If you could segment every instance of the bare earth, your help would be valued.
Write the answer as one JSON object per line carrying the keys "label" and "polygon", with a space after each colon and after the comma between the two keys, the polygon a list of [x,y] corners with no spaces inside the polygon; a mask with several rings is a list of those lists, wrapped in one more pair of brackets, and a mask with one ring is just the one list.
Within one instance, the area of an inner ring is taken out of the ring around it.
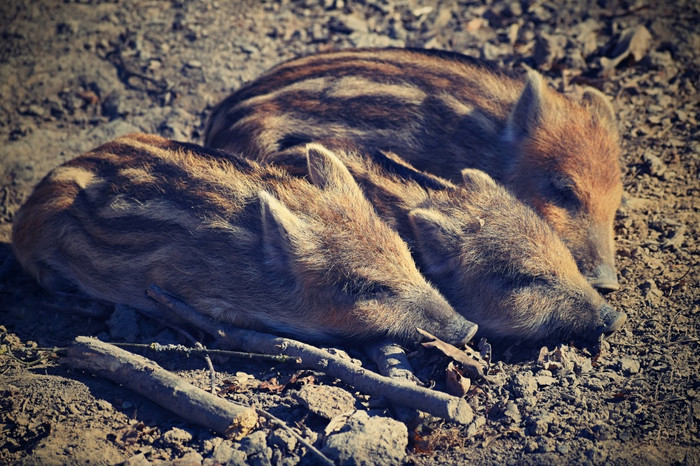
{"label": "bare earth", "polygon": [[[601,0],[597,2],[492,0],[486,5],[463,0],[293,1],[134,0],[121,2],[93,0],[4,0],[0,6],[0,449],[1,464],[144,464],[161,462],[282,464],[311,463],[305,449],[266,423],[244,441],[232,442],[184,421],[118,385],[62,365],[51,353],[31,351],[27,347],[66,347],[77,335],[95,335],[108,341],[179,342],[177,334],[137,315],[117,314],[108,321],[94,316],[114,307],[75,296],[45,294],[14,262],[9,242],[13,214],[48,170],[80,153],[126,132],[143,131],[198,143],[208,110],[229,92],[284,59],[321,50],[359,46],[402,46],[444,48],[492,60],[512,68],[537,67],[554,87],[569,93],[579,84],[594,85],[613,98],[623,142],[623,171],[626,201],[616,221],[621,290],[607,296],[612,305],[629,315],[627,326],[607,340],[600,355],[552,342],[530,346],[514,342],[494,343],[494,368],[500,383],[473,386],[468,395],[477,419],[469,428],[429,419],[413,433],[404,461],[416,464],[700,464],[699,286],[700,164],[699,96],[700,74],[700,4],[692,1],[658,2]],[[268,409],[321,449],[325,445],[324,432],[330,415],[313,403],[303,386],[341,387],[355,396],[349,407],[368,411],[371,416],[392,416],[385,400],[360,394],[331,378],[287,365],[216,359],[217,387],[230,399]],[[202,388],[209,387],[209,373],[200,357],[142,353]],[[443,386],[446,359],[422,348],[412,356],[420,378]],[[362,441],[357,439],[355,463],[390,461],[384,456],[359,457]],[[372,369],[364,355],[349,352]],[[615,67],[608,60],[627,54]],[[625,48],[625,30],[633,40]]]}

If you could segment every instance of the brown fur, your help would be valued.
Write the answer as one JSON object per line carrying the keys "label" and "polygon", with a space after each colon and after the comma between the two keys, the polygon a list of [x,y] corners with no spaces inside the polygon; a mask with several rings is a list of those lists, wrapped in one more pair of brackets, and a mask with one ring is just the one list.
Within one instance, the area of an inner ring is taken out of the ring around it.
{"label": "brown fur", "polygon": [[360,145],[394,151],[417,168],[456,181],[463,168],[480,168],[502,183],[545,218],[570,248],[580,269],[594,285],[604,289],[617,289],[614,261],[613,227],[614,213],[621,203],[620,152],[614,116],[604,95],[589,89],[581,105],[548,88],[541,77],[532,71],[524,81],[462,55],[426,50],[380,49],[330,52],[284,62],[228,97],[215,108],[205,129],[205,144],[264,160],[292,146],[326,138],[346,138]]}
{"label": "brown fur", "polygon": [[473,326],[451,308],[445,299],[421,277],[403,240],[379,219],[345,167],[331,154],[321,148],[308,152],[308,170],[313,183],[291,177],[282,170],[190,144],[174,142],[153,135],[127,135],[70,161],[48,174],[18,213],[13,227],[13,246],[22,266],[48,288],[71,285],[101,299],[156,311],[156,307],[143,293],[153,283],[212,317],[241,326],[274,330],[311,340],[370,339],[389,337],[405,342],[417,339],[416,326],[456,343],[472,335]]}
{"label": "brown fur", "polygon": [[[324,142],[347,167],[385,222],[397,230],[414,252],[414,256],[423,273],[438,287],[458,312],[479,325],[481,335],[492,337],[543,338],[551,336],[566,337],[574,335],[593,339],[620,326],[626,316],[611,309],[580,273],[570,251],[546,223],[532,210],[520,202],[484,172],[473,169],[464,169],[462,183],[456,184],[417,170],[393,154],[381,152],[371,155],[344,141],[330,140]],[[298,173],[303,173],[302,162],[306,148],[287,149],[283,158],[273,160]]]}

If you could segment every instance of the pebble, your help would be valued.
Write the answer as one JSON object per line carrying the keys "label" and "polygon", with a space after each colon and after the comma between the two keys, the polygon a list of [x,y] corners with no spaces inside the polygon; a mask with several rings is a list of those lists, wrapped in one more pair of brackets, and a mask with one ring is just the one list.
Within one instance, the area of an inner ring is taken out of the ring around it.
{"label": "pebble", "polygon": [[287,451],[288,452],[292,452],[295,448],[297,444],[297,439],[286,429],[276,429],[269,434],[268,441],[269,443]]}
{"label": "pebble", "polygon": [[483,416],[476,416],[474,420],[469,425],[466,433],[466,437],[470,438],[477,434],[480,429],[486,424],[486,417],[482,415]]}
{"label": "pebble", "polygon": [[346,424],[337,432],[332,433],[325,438],[322,452],[337,463],[358,465],[365,464],[402,464],[406,454],[406,448],[408,444],[408,432],[406,425],[390,418],[377,416],[372,418],[364,411],[358,411],[349,417]]}
{"label": "pebble", "polygon": [[516,424],[520,424],[522,418],[519,410],[516,404],[513,400],[509,400],[506,404],[506,408],[503,414],[508,418],[509,418],[512,423]]}
{"label": "pebble", "polygon": [[533,395],[537,390],[538,386],[536,380],[530,371],[525,371],[517,374],[513,377],[511,384],[514,392],[518,397],[524,397]]}
{"label": "pebble", "polygon": [[537,383],[540,387],[544,387],[549,386],[555,383],[556,383],[557,379],[549,375],[536,375],[535,379]]}
{"label": "pebble", "polygon": [[527,428],[526,432],[530,435],[543,435],[547,433],[549,429],[549,425],[553,418],[553,414],[547,411],[540,411],[534,415],[530,417],[526,420]]}
{"label": "pebble", "polygon": [[640,369],[640,363],[637,359],[627,358],[621,358],[619,362],[618,366],[621,371],[626,374],[635,374],[639,373]]}
{"label": "pebble", "polygon": [[185,430],[178,427],[174,427],[165,433],[164,433],[162,438],[164,443],[169,446],[178,446],[183,444],[188,443],[192,440],[192,434],[191,434]]}
{"label": "pebble", "polygon": [[353,395],[346,390],[340,387],[321,385],[305,385],[299,391],[297,397],[302,404],[313,413],[327,419],[331,419],[339,415],[353,411],[355,408],[355,399]]}
{"label": "pebble", "polygon": [[555,61],[565,57],[565,52],[564,48],[566,44],[567,40],[566,36],[557,34],[550,35],[542,32],[537,38],[535,45],[534,58],[535,62],[540,69],[549,70]]}
{"label": "pebble", "polygon": [[232,440],[224,440],[215,448],[213,453],[210,458],[216,461],[220,464],[245,464],[247,457],[246,453],[234,447]]}
{"label": "pebble", "polygon": [[646,150],[642,156],[642,160],[647,171],[653,176],[663,179],[665,174],[667,170],[667,166],[660,158],[653,154],[650,150]]}

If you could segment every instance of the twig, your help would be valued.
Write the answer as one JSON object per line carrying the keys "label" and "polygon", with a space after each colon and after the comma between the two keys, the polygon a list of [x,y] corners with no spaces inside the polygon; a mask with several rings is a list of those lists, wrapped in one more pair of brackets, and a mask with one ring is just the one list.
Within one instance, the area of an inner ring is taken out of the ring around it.
{"label": "twig", "polygon": [[258,408],[255,408],[256,413],[260,416],[265,418],[272,423],[287,430],[294,437],[304,446],[320,458],[323,464],[335,465],[334,463],[320,451],[308,442],[300,435],[298,434],[281,420],[268,412]]}
{"label": "twig", "polygon": [[[217,349],[189,347],[182,345],[167,344],[163,345],[156,342],[148,344],[113,342],[110,344],[122,348],[133,348],[153,351],[158,352],[176,352],[190,354],[190,353],[197,354],[201,353],[246,359],[257,360],[267,360],[285,363],[301,363],[300,358],[283,355],[262,354],[228,350]],[[69,347],[30,347],[32,348],[22,348],[26,350],[57,352],[65,352]]]}
{"label": "twig", "polygon": [[[212,394],[216,395],[216,372],[214,368],[209,354],[204,353],[204,358],[209,370],[210,374],[210,390]],[[195,345],[196,348],[201,349],[206,349],[201,343],[197,342]]]}
{"label": "twig", "polygon": [[304,343],[251,330],[238,329],[219,322],[214,322],[165,292],[153,284],[147,294],[182,319],[210,334],[215,336],[235,348],[252,348],[267,352],[277,352],[302,359],[302,367],[322,371],[333,377],[340,379],[359,390],[369,394],[382,394],[397,404],[411,407],[420,406],[421,410],[442,418],[469,425],[473,418],[472,409],[465,400],[440,392],[418,387],[406,381],[395,380],[379,375],[333,355],[326,351]]}
{"label": "twig", "polygon": [[[377,366],[381,375],[398,380],[404,380],[410,383],[422,386],[422,382],[414,375],[412,368],[404,351],[400,346],[389,341],[383,341],[369,346],[364,349],[367,354]],[[415,408],[411,408],[395,404],[390,398],[389,402],[397,418],[404,423],[408,425],[412,424],[419,417],[419,413]]]}
{"label": "twig", "polygon": [[189,421],[203,426],[227,437],[242,438],[255,427],[258,418],[253,408],[232,403],[207,392],[188,383],[179,377],[163,369],[153,361],[138,355],[128,352],[113,345],[91,338],[79,336],[68,349],[68,354],[64,362],[77,368],[84,369],[123,385]]}

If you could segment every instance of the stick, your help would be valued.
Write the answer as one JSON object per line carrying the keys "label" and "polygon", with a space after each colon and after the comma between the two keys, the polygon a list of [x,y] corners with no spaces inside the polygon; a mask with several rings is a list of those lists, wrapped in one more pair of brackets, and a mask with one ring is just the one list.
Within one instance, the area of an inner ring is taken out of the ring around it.
{"label": "stick", "polygon": [[463,424],[469,424],[473,418],[472,409],[465,400],[440,392],[418,387],[406,381],[394,380],[372,372],[335,356],[324,350],[293,340],[250,330],[238,329],[219,322],[214,322],[165,292],[153,284],[146,293],[156,301],[162,304],[176,315],[204,331],[220,339],[235,348],[244,349],[254,348],[258,352],[279,353],[302,359],[301,367],[322,371],[331,376],[340,379],[359,390],[369,394],[384,395],[398,405],[413,407],[420,406],[422,410],[436,416]]}
{"label": "stick", "polygon": [[[300,363],[300,359],[283,355],[264,354],[236,351],[218,349],[214,349],[203,347],[188,347],[183,345],[167,344],[160,344],[156,342],[149,344],[127,343],[116,342],[118,343],[111,343],[115,346],[125,348],[134,348],[159,352],[176,352],[190,354],[198,354],[200,353],[245,359],[256,360],[264,360],[283,363]],[[49,350],[54,350],[54,348],[46,348]],[[33,348],[36,349],[45,349],[43,348]]]}
{"label": "stick", "polygon": [[[404,380],[417,385],[422,385],[421,381],[414,375],[413,370],[404,351],[400,346],[389,341],[383,341],[376,344],[367,346],[365,351],[378,367],[380,373],[385,376],[397,380]],[[416,409],[398,405],[389,399],[391,405],[397,418],[404,423],[411,426],[420,416]]]}
{"label": "stick", "polygon": [[255,409],[231,403],[190,384],[173,374],[163,369],[153,361],[92,338],[79,336],[69,348],[64,362],[77,368],[84,369],[123,385],[189,421],[203,426],[227,437],[240,439],[254,428],[258,419]]}

